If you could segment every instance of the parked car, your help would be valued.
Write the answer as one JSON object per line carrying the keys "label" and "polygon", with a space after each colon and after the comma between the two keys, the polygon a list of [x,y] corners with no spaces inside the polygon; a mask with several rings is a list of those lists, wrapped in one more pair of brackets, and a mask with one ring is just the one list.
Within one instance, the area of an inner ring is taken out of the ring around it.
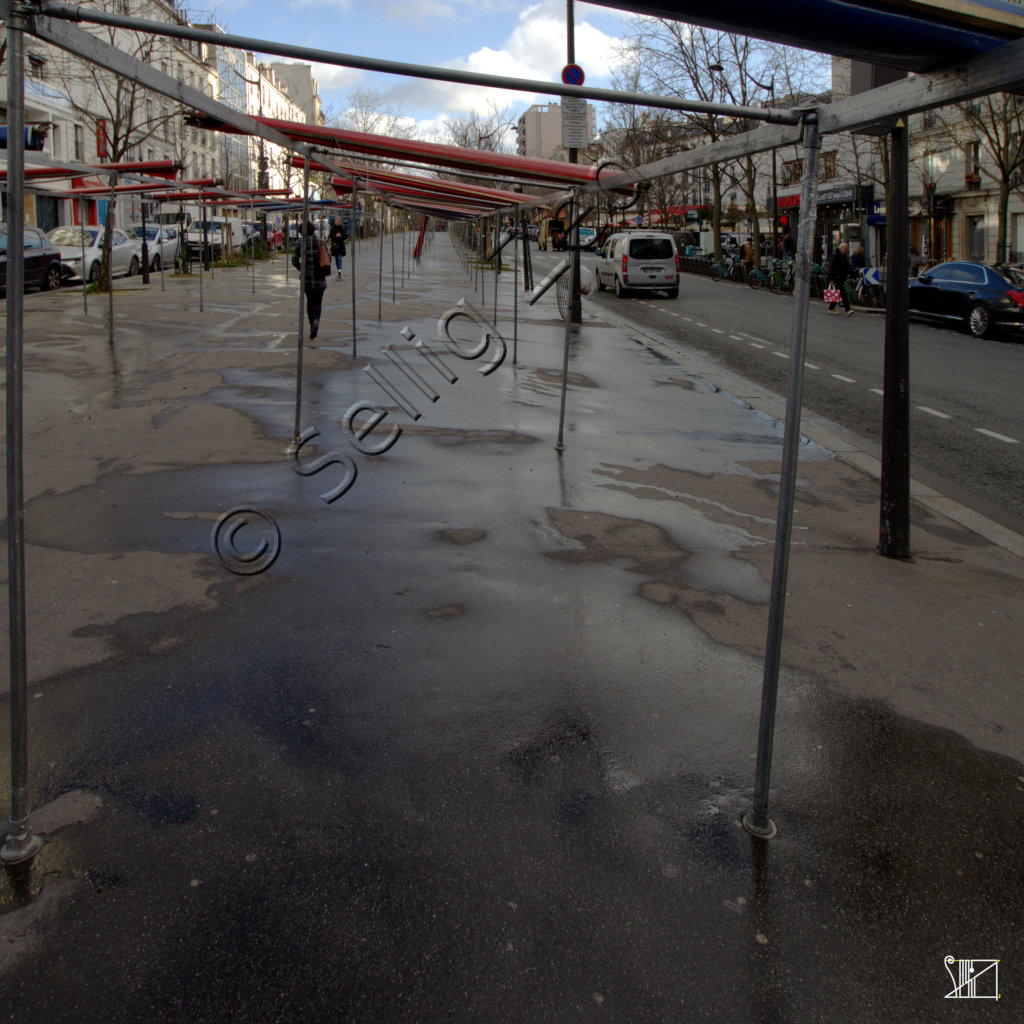
{"label": "parked car", "polygon": [[591,251],[596,248],[597,236],[597,230],[590,227],[581,227],[578,229],[579,235],[579,245],[581,250]]}
{"label": "parked car", "polygon": [[[147,252],[151,271],[157,272],[164,266],[174,266],[178,243],[178,230],[176,226],[164,225],[147,225],[145,229]],[[139,255],[141,266],[143,229],[141,225],[131,228],[131,236],[137,240],[137,251]]]}
{"label": "parked car", "polygon": [[209,217],[204,221],[193,221],[188,229],[187,236],[193,260],[199,258],[204,242],[209,248],[212,259],[216,261],[222,259],[225,249],[236,251],[240,251],[244,245],[245,239],[242,221],[237,217]]}
{"label": "parked car", "polygon": [[611,287],[620,298],[632,290],[662,290],[671,298],[677,298],[679,289],[679,276],[678,257],[672,235],[662,232],[635,231],[627,233],[617,233],[610,236],[601,249],[595,271],[598,292]]}
{"label": "parked car", "polygon": [[539,236],[540,229],[539,224],[531,223],[526,226],[527,239],[531,241],[537,241]]}
{"label": "parked car", "polygon": [[912,315],[959,323],[974,337],[983,338],[994,326],[1024,329],[1024,283],[1010,268],[998,268],[971,261],[951,261],[934,266],[910,281],[909,306]]}
{"label": "parked car", "polygon": [[[62,267],[59,250],[41,231],[34,227],[25,224],[23,241],[24,263],[24,277],[26,289],[39,287],[44,290],[52,290],[60,287],[65,275]],[[0,291],[6,296],[7,268],[7,226],[4,222],[0,227]]]}
{"label": "parked car", "polygon": [[[54,228],[48,234],[48,238],[60,251],[61,261],[71,278],[81,280],[83,276],[83,257],[82,250],[84,237],[84,278],[90,282],[98,282],[100,274],[104,228],[96,226],[80,227],[76,225]],[[134,275],[140,272],[141,262],[135,240],[129,238],[125,231],[114,228],[111,235],[111,273],[113,277]]]}

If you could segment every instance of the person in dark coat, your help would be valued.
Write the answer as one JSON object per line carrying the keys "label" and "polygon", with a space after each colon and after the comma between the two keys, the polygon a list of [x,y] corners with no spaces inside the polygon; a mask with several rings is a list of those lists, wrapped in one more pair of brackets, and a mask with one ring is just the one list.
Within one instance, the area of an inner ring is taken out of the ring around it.
{"label": "person in dark coat", "polygon": [[782,244],[783,258],[792,260],[796,258],[796,245],[788,229],[783,236]]}
{"label": "person in dark coat", "polygon": [[[847,242],[842,242],[834,252],[830,261],[827,275],[829,280],[838,288],[844,308],[847,316],[853,315],[853,311],[850,306],[849,298],[844,287],[846,280],[854,275],[847,253],[849,248]],[[838,315],[835,302],[829,304],[828,312]]]}
{"label": "person in dark coat", "polygon": [[303,239],[305,239],[306,264],[304,286],[307,314],[310,327],[310,340],[317,336],[322,307],[323,296],[326,286],[325,278],[330,270],[321,268],[319,259],[320,241],[312,222],[307,222],[295,243],[292,258],[292,266],[301,271],[302,249]]}
{"label": "person in dark coat", "polygon": [[330,229],[328,239],[328,246],[330,254],[335,261],[338,280],[342,278],[342,266],[343,258],[346,254],[346,245],[347,235],[340,217],[336,217]]}

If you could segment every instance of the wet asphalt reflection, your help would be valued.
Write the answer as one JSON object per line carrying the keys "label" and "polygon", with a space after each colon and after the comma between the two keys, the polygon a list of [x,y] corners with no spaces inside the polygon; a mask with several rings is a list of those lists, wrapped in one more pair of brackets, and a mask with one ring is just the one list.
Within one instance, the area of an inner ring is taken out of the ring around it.
{"label": "wet asphalt reflection", "polygon": [[[388,454],[372,459],[349,448],[340,420],[353,401],[381,396],[359,361],[309,374],[305,422],[322,433],[302,460],[344,449],[359,470],[349,491],[329,506],[318,496],[338,480],[338,465],[301,477],[287,458],[136,473],[127,465],[68,492],[35,495],[26,510],[29,543],[61,550],[209,555],[211,524],[224,509],[244,503],[273,515],[282,533],[281,555],[266,574],[246,580],[223,571],[211,556],[198,585],[216,606],[128,616],[101,627],[117,656],[33,686],[32,786],[38,805],[80,788],[103,799],[99,815],[49,837],[28,886],[48,908],[2,973],[6,1019],[21,1021],[649,1021],[880,1022],[946,1019],[944,956],[1005,958],[1006,998],[971,1003],[972,1020],[1017,1020],[1023,791],[1021,764],[822,685],[813,675],[783,671],[773,796],[782,834],[766,848],[737,826],[750,801],[762,665],[758,657],[713,641],[672,603],[682,589],[709,603],[766,604],[768,581],[739,553],[764,543],[765,522],[721,495],[713,509],[632,477],[670,466],[699,478],[731,473],[772,489],[782,427],[609,327],[589,326],[574,347],[565,454],[555,455],[561,324],[540,321],[521,327],[520,364],[481,377],[475,364],[444,357],[460,375],[416,423],[392,413],[404,432]],[[291,379],[239,363],[198,400],[242,412],[263,436],[288,441],[294,411]],[[5,917],[31,906],[8,876],[0,889]],[[454,287],[450,268],[421,293],[447,303]],[[437,313],[402,321],[432,339]],[[807,443],[800,459],[827,462],[832,453]]]}

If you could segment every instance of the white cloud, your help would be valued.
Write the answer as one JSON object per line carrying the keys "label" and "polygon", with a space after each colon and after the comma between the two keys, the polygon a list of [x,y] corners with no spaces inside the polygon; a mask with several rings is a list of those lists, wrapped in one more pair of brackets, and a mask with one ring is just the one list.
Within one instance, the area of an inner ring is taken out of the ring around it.
{"label": "white cloud", "polygon": [[[566,59],[565,7],[561,0],[544,0],[521,12],[512,32],[499,48],[484,46],[465,57],[444,62],[443,66],[466,71],[532,80],[558,82]],[[544,93],[521,93],[464,84],[418,80],[403,82],[387,90],[387,99],[407,109],[424,110],[436,109],[444,112],[428,120],[436,122],[446,113],[453,114],[485,109],[489,100],[501,106],[520,105],[553,100],[554,96]],[[585,20],[577,20],[575,27],[575,60],[586,70],[588,83],[605,82],[616,62],[614,47],[616,40]]]}

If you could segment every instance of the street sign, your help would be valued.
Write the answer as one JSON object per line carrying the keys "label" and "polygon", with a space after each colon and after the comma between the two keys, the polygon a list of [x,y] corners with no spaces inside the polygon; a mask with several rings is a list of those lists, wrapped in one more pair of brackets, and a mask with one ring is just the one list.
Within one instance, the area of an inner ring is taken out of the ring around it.
{"label": "street sign", "polygon": [[572,63],[566,65],[563,69],[561,74],[562,82],[566,84],[579,86],[583,85],[585,78],[584,70],[578,64]]}
{"label": "street sign", "polygon": [[562,97],[561,102],[562,137],[562,146],[568,149],[577,149],[585,147],[589,144],[589,131],[587,102],[584,98],[574,97]]}

